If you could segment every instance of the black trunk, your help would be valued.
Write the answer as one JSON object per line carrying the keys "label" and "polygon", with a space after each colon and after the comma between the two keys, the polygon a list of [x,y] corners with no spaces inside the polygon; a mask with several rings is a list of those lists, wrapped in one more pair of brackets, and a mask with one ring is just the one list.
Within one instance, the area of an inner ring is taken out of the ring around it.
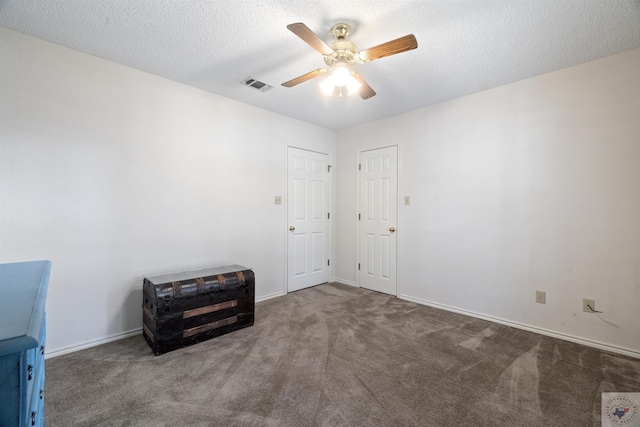
{"label": "black trunk", "polygon": [[156,355],[199,342],[249,326],[254,324],[255,294],[255,277],[253,271],[238,265],[232,265],[161,275],[145,278],[143,284],[143,335]]}

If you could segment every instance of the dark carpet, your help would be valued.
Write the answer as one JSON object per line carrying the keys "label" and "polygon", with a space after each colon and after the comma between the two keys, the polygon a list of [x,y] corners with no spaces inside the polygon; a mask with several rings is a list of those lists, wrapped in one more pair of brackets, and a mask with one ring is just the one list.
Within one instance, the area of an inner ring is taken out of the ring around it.
{"label": "dark carpet", "polygon": [[457,314],[426,307],[375,292],[332,283],[304,290],[256,304],[256,325],[199,344],[155,357],[141,335],[46,360],[45,418],[47,427],[94,426],[443,426],[600,426],[601,392],[640,392],[640,364],[639,360]]}

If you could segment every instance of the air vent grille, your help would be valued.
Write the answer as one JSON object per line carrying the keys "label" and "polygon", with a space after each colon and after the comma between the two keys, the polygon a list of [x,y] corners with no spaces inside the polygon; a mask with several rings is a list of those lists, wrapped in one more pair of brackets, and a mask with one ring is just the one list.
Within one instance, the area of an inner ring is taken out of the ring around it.
{"label": "air vent grille", "polygon": [[250,87],[262,92],[266,92],[273,88],[273,86],[258,80],[252,77],[246,77],[248,78],[244,79],[241,83],[246,86]]}

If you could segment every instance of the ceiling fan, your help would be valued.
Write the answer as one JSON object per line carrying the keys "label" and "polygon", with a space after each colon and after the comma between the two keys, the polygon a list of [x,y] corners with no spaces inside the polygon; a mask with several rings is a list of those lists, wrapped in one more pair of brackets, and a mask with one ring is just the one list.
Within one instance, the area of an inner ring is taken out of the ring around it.
{"label": "ceiling fan", "polygon": [[414,35],[410,34],[361,51],[352,43],[345,40],[350,32],[349,24],[339,23],[333,26],[331,30],[336,40],[330,44],[326,43],[316,34],[303,23],[294,23],[287,26],[287,28],[323,55],[327,68],[320,68],[297,77],[281,84],[285,87],[292,87],[316,77],[329,73],[329,77],[321,83],[321,87],[329,94],[333,93],[337,88],[341,98],[345,87],[349,94],[358,92],[363,100],[373,97],[376,93],[360,75],[350,69],[353,64],[368,62],[414,49],[418,47],[417,41]]}

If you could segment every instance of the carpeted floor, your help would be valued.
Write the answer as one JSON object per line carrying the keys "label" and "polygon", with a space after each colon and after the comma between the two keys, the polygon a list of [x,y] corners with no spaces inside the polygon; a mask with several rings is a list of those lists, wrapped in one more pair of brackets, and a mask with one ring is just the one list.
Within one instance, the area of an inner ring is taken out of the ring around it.
{"label": "carpeted floor", "polygon": [[47,427],[102,426],[421,426],[429,427],[460,426],[600,426],[601,392],[640,392],[640,360],[626,357],[416,304],[382,294],[338,284],[325,284],[260,303],[256,307],[256,325],[242,330],[160,356],[154,356],[142,335],[46,360],[45,418]]}

